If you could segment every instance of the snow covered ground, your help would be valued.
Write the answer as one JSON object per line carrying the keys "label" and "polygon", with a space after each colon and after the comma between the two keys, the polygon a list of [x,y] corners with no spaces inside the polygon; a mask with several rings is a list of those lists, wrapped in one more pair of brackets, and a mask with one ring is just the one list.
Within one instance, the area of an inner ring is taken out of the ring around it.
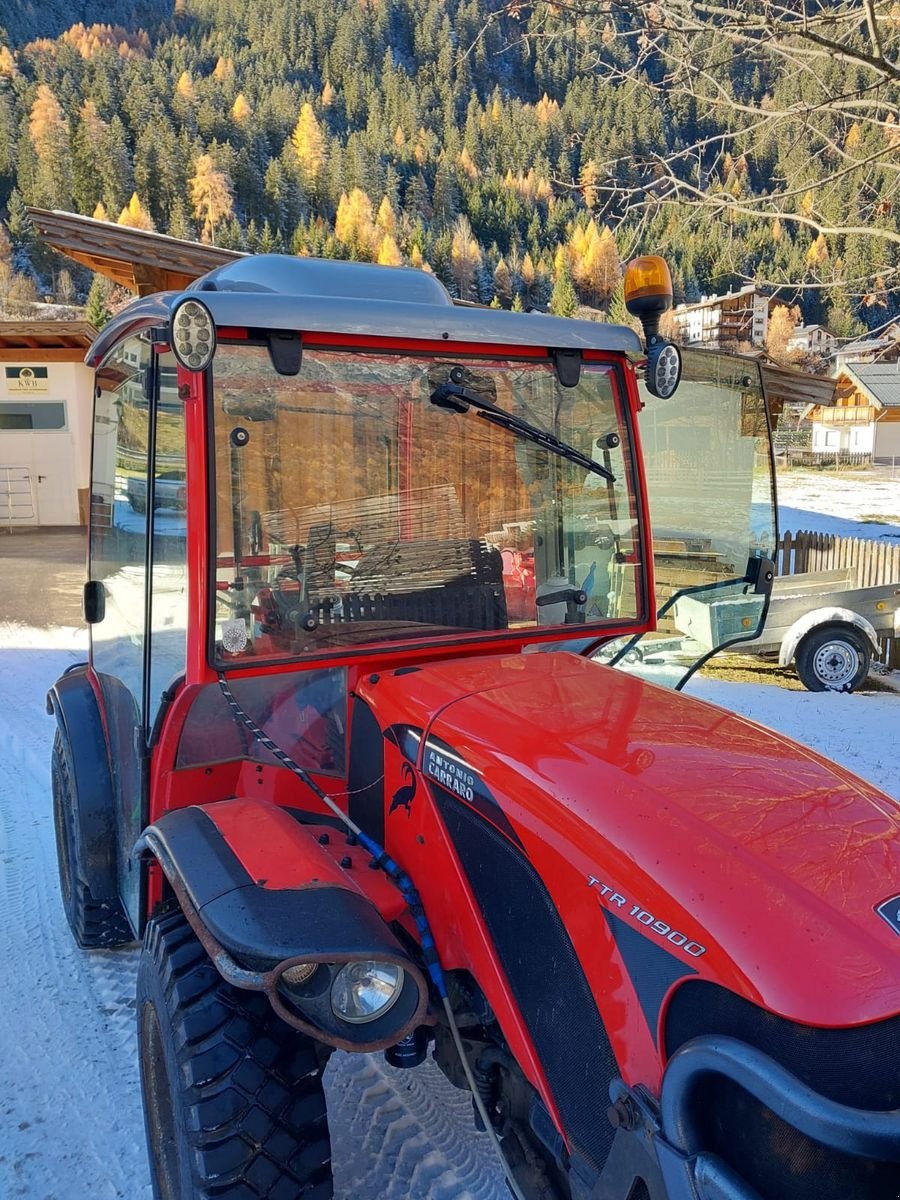
{"label": "snow covered ground", "polygon": [[779,526],[782,532],[808,530],[842,536],[869,539],[900,539],[900,464],[894,478],[889,468],[874,468],[864,471],[824,471],[800,470],[780,471],[777,480],[779,507]]}
{"label": "snow covered ground", "polygon": [[[0,1196],[5,1200],[150,1200],[139,1096],[134,1028],[134,980],[137,951],[82,954],[72,945],[59,902],[48,774],[53,725],[43,709],[46,686],[69,664],[83,658],[83,633],[68,629],[39,630],[0,625],[0,960],[3,964],[3,1018],[0,1022]],[[474,1133],[469,1100],[450,1086],[433,1064],[412,1073],[388,1069],[380,1055],[357,1057],[334,1057],[328,1076],[338,1198],[348,1200],[501,1200],[508,1196],[485,1136]],[[698,678],[690,690],[799,738],[875,782],[900,801],[900,771],[896,756],[896,732],[900,724],[900,696],[890,694],[818,695]]]}

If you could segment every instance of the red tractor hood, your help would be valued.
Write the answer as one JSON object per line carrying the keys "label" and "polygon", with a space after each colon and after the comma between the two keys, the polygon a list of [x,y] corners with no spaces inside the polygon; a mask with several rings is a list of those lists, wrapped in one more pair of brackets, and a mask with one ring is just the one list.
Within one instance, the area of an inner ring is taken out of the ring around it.
{"label": "red tractor hood", "polygon": [[585,961],[603,908],[698,972],[791,1020],[822,1026],[860,1024],[900,1012],[900,935],[891,924],[899,903],[882,916],[876,909],[900,893],[900,804],[854,775],[781,735],[705,702],[649,684],[570,653],[545,653],[449,662],[382,681],[375,703],[393,698],[428,731],[421,766],[435,780],[427,747],[445,745],[473,775],[542,877]]}

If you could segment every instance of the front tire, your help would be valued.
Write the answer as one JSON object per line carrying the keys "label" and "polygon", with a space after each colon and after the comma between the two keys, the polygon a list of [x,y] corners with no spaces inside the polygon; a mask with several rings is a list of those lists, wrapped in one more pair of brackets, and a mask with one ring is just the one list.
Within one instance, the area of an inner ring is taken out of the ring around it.
{"label": "front tire", "polygon": [[251,1200],[281,1196],[306,1200],[329,1200],[333,1196],[330,1143],[322,1079],[323,1058],[316,1043],[279,1020],[264,995],[236,989],[222,980],[179,909],[151,919],[146,930],[137,983],[138,1036],[147,1143],[155,1200]]}
{"label": "front tire", "polygon": [[796,652],[796,667],[799,678],[808,690],[818,692],[829,690],[852,693],[866,679],[871,665],[872,651],[867,639],[862,632],[849,625],[831,625],[812,630],[801,639]]}
{"label": "front tire", "polygon": [[75,791],[61,734],[58,729],[54,740],[51,762],[51,781],[61,896],[67,921],[78,946],[85,949],[113,949],[131,943],[134,939],[119,896],[96,896],[85,879],[85,865],[80,859],[77,823],[78,817]]}

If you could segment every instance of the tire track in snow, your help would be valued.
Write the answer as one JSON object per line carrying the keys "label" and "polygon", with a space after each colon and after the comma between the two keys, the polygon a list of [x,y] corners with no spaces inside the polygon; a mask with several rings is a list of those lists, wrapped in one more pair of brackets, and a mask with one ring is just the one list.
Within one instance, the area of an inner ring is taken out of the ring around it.
{"label": "tire track in snow", "polygon": [[[431,1060],[412,1071],[391,1068],[381,1055],[334,1054],[325,1075],[333,1148],[340,1136],[340,1154],[335,1154],[336,1195],[344,1198],[376,1196],[391,1200],[425,1196],[431,1200],[499,1200],[509,1196],[496,1155],[486,1134],[475,1132],[470,1095],[455,1088]],[[368,1190],[377,1179],[378,1191]]]}

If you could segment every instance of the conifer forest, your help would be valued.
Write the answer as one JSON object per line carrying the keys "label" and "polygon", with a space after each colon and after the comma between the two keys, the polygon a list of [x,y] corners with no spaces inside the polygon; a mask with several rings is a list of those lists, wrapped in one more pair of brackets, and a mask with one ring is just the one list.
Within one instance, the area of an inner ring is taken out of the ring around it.
{"label": "conifer forest", "polygon": [[[758,282],[843,338],[883,326],[900,311],[900,4],[795,0],[776,6],[731,0],[700,7],[685,0],[510,3],[505,0],[106,0],[7,0],[0,10],[0,299],[7,311],[38,297],[83,304],[92,278],[36,242],[25,206],[61,209],[236,249],[352,258],[431,269],[458,298],[514,308],[545,307],[562,314],[590,307],[600,319],[623,319],[621,264],[638,252],[662,252],[671,263],[678,302]],[[789,15],[804,10],[814,41],[803,41]],[[94,284],[91,314],[100,321],[109,298]],[[771,11],[775,28],[756,36]]]}

